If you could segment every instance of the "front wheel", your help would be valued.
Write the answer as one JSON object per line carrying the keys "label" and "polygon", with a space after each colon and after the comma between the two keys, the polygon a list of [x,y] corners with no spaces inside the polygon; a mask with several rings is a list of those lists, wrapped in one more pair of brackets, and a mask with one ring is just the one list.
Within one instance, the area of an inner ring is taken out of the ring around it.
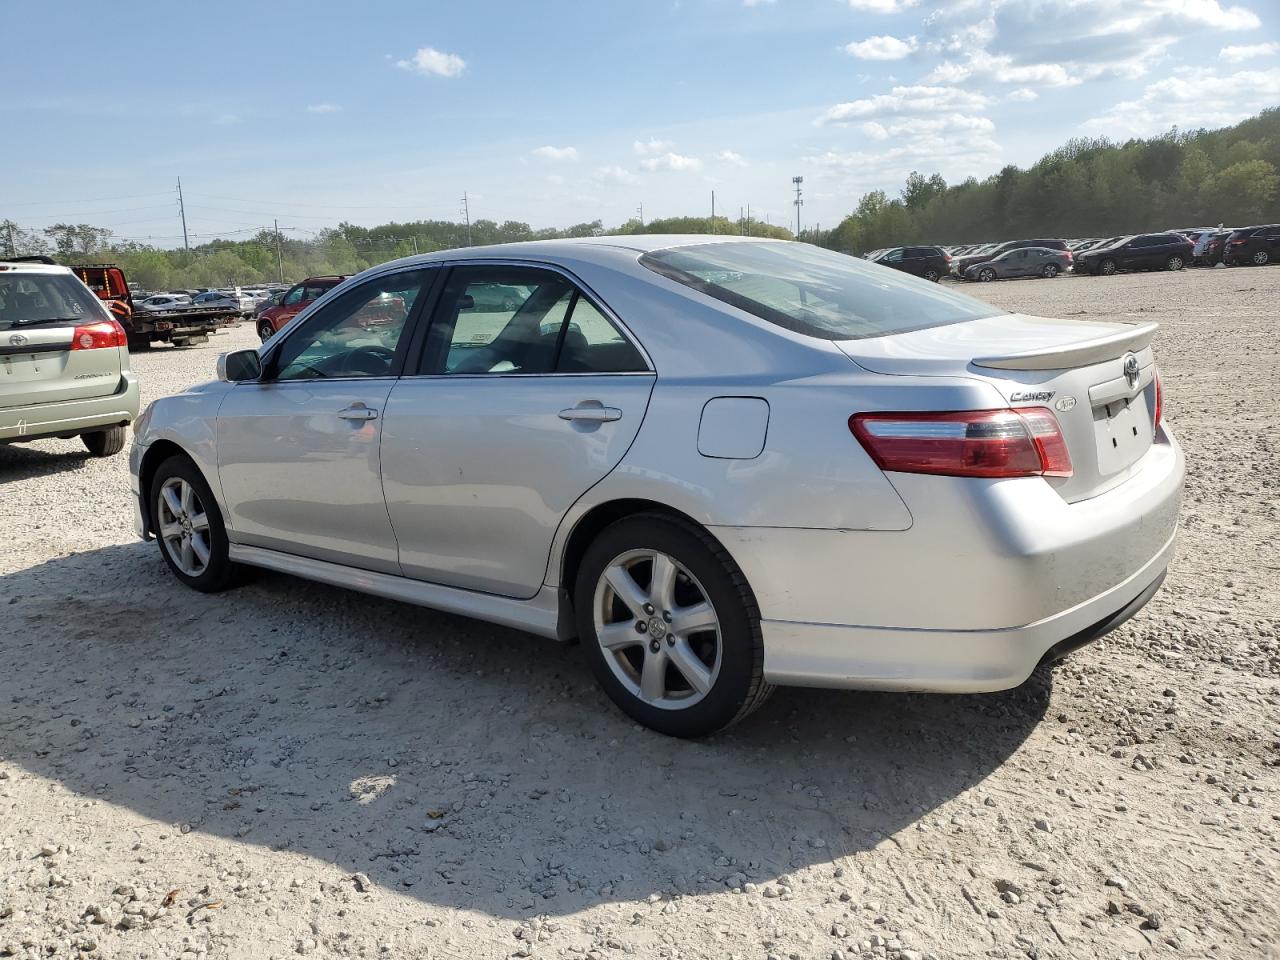
{"label": "front wheel", "polygon": [[266,321],[261,321],[258,325],[258,333],[260,340],[264,343],[274,335],[275,331],[270,322]]}
{"label": "front wheel", "polygon": [[1174,255],[1169,257],[1166,263],[1166,269],[1170,271],[1179,271],[1183,269],[1184,263],[1184,259],[1180,256]]}
{"label": "front wheel", "polygon": [[1251,264],[1258,266],[1265,266],[1269,261],[1269,252],[1265,250],[1258,250],[1251,256]]}
{"label": "front wheel", "polygon": [[984,282],[993,282],[996,278],[996,274],[994,270],[990,268],[985,268],[979,272],[978,277],[979,281]]}
{"label": "front wheel", "polygon": [[1054,264],[1048,264],[1043,267],[1042,274],[1043,278],[1051,279],[1057,276],[1059,272],[1059,267]]}
{"label": "front wheel", "polygon": [[1111,259],[1106,259],[1100,265],[1099,272],[1105,276],[1111,276],[1117,273],[1117,263]]}
{"label": "front wheel", "polygon": [[156,536],[162,556],[174,575],[186,585],[202,592],[219,592],[231,585],[236,568],[229,558],[229,543],[219,507],[208,485],[194,463],[185,456],[173,456],[160,464],[151,482],[149,496],[152,529]]}
{"label": "front wheel", "polygon": [[81,434],[81,439],[90,455],[96,457],[102,457],[114,455],[120,452],[124,447],[126,438],[126,427],[116,425],[100,431]]}
{"label": "front wheel", "polygon": [[764,702],[772,688],[763,679],[763,645],[758,607],[743,575],[725,549],[701,528],[661,514],[641,514],[619,520],[604,530],[585,552],[573,592],[578,630],[595,675],[609,697],[634,720],[660,732],[677,737],[706,736],[739,721]]}
{"label": "front wheel", "polygon": [[926,269],[923,275],[923,278],[931,282],[939,282],[941,274],[935,269]]}

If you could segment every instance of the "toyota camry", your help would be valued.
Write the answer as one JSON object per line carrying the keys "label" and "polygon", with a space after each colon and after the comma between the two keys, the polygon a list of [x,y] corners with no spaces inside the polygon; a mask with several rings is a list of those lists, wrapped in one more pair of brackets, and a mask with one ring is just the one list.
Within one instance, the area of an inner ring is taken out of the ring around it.
{"label": "toyota camry", "polygon": [[632,719],[674,736],[706,735],[747,716],[776,684],[963,693],[1018,686],[1036,668],[1102,635],[1136,612],[1158,589],[1172,554],[1185,467],[1163,414],[1152,344],[1156,323],[1106,323],[1015,315],[912,276],[804,244],[736,237],[623,236],[444,251],[384,264],[345,281],[308,307],[260,348],[223,355],[216,381],[154,402],[137,421],[130,460],[139,534],[154,539],[177,579],[202,592],[227,589],[244,567],[260,567],[580,643],[603,689]]}

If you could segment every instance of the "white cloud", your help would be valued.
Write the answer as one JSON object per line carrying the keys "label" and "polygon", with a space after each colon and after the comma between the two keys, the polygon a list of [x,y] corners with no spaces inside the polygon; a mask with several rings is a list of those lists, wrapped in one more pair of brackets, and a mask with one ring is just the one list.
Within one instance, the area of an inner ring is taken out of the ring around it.
{"label": "white cloud", "polygon": [[671,149],[675,145],[670,141],[651,138],[646,141],[637,140],[633,142],[633,152],[638,155],[644,156],[648,156],[660,154]]}
{"label": "white cloud", "polygon": [[1014,90],[1007,95],[1006,99],[1015,102],[1029,102],[1037,100],[1039,95],[1032,89],[1024,87]]}
{"label": "white cloud", "polygon": [[868,37],[864,40],[849,43],[844,47],[845,52],[859,59],[886,61],[903,59],[917,49],[918,43],[915,35],[902,39],[885,35]]}
{"label": "white cloud", "polygon": [[550,174],[545,177],[546,180],[554,185],[562,185],[565,183],[565,179],[562,175],[556,174]]}
{"label": "white cloud", "polygon": [[558,147],[547,145],[531,150],[532,155],[539,158],[552,161],[576,161],[580,158],[577,150],[574,146]]}
{"label": "white cloud", "polygon": [[328,114],[340,112],[344,109],[340,104],[326,103],[313,104],[306,107],[306,112],[314,114]]}
{"label": "white cloud", "polygon": [[890,136],[888,129],[882,124],[876,121],[868,121],[861,124],[860,128],[864,134],[873,140],[880,141],[886,140]]}
{"label": "white cloud", "polygon": [[919,0],[847,0],[849,7],[859,12],[886,14],[896,13],[911,7],[916,6]]}
{"label": "white cloud", "polygon": [[1206,75],[1204,71],[1197,72],[1191,82],[1183,77],[1171,76],[1148,85],[1140,98],[1118,103],[1098,116],[1086,120],[1081,126],[1090,132],[1106,136],[1144,136],[1162,132],[1175,125],[1184,130],[1202,127],[1220,127],[1234,124],[1275,103],[1275,90],[1280,90],[1280,67],[1258,70],[1244,70],[1223,76]]}
{"label": "white cloud", "polygon": [[226,113],[217,117],[213,122],[218,125],[231,125],[241,123],[241,117],[233,113]]}
{"label": "white cloud", "polygon": [[1011,56],[1003,55],[993,55],[985,51],[975,51],[962,63],[944,61],[922,79],[926,83],[960,83],[973,79],[988,79],[999,83],[1020,84],[1036,84],[1042,86],[1073,86],[1083,81],[1063,64],[1048,63],[1016,64]]}
{"label": "white cloud", "polygon": [[1232,45],[1224,47],[1220,52],[1220,57],[1228,62],[1235,63],[1248,59],[1257,57],[1274,56],[1280,53],[1280,42],[1266,42],[1250,45]]}
{"label": "white cloud", "polygon": [[411,58],[395,61],[398,67],[425,75],[434,75],[452,78],[461,75],[466,65],[464,59],[454,54],[443,52],[431,47],[424,47],[417,50]]}
{"label": "white cloud", "polygon": [[731,150],[723,150],[716,154],[716,159],[734,166],[741,167],[747,167],[748,163],[743,156]]}
{"label": "white cloud", "polygon": [[628,170],[618,165],[611,165],[597,168],[596,173],[597,178],[607,183],[620,184],[634,184],[638,182],[638,178]]}
{"label": "white cloud", "polygon": [[941,110],[971,110],[982,109],[990,99],[982,94],[949,86],[927,85],[894,86],[889,93],[834,105],[814,121],[816,125],[848,123],[850,120],[896,114],[933,112]]}
{"label": "white cloud", "polygon": [[699,158],[685,156],[669,151],[658,156],[648,158],[641,161],[641,166],[645,169],[651,171],[665,170],[674,171],[695,171],[701,169],[703,163]]}

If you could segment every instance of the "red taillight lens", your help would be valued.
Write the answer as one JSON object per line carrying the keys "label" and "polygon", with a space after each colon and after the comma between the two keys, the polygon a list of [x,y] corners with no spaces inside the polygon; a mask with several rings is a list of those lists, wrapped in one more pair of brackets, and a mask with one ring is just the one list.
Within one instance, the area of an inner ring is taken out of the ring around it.
{"label": "red taillight lens", "polygon": [[127,335],[122,325],[113,319],[89,324],[79,325],[73,331],[71,350],[95,349],[127,346]]}
{"label": "red taillight lens", "polygon": [[1161,381],[1157,370],[1154,375],[1154,405],[1153,428],[1158,429],[1161,425],[1163,409],[1163,401]]}
{"label": "red taillight lens", "polygon": [[953,258],[951,254],[947,253],[944,256],[944,261],[950,263]]}
{"label": "red taillight lens", "polygon": [[952,476],[996,478],[1043,476],[1069,477],[1072,473],[1071,459],[1057,419],[1050,409],[1037,407],[1015,410],[999,410],[855,414],[848,422],[851,430],[881,470]]}
{"label": "red taillight lens", "polygon": [[1073,254],[1070,250],[1065,252],[1067,261],[1073,261]]}

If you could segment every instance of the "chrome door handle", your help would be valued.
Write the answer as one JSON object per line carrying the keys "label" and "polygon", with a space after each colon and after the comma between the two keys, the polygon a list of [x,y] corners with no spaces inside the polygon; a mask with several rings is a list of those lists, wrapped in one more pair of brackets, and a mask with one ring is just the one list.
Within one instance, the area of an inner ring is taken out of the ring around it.
{"label": "chrome door handle", "polygon": [[578,406],[561,410],[558,415],[563,420],[580,422],[599,423],[616,421],[622,418],[622,412],[619,408],[605,407],[597,402],[591,403],[585,402]]}
{"label": "chrome door handle", "polygon": [[339,411],[337,415],[339,418],[350,421],[368,421],[378,418],[378,411],[362,405],[353,405]]}

